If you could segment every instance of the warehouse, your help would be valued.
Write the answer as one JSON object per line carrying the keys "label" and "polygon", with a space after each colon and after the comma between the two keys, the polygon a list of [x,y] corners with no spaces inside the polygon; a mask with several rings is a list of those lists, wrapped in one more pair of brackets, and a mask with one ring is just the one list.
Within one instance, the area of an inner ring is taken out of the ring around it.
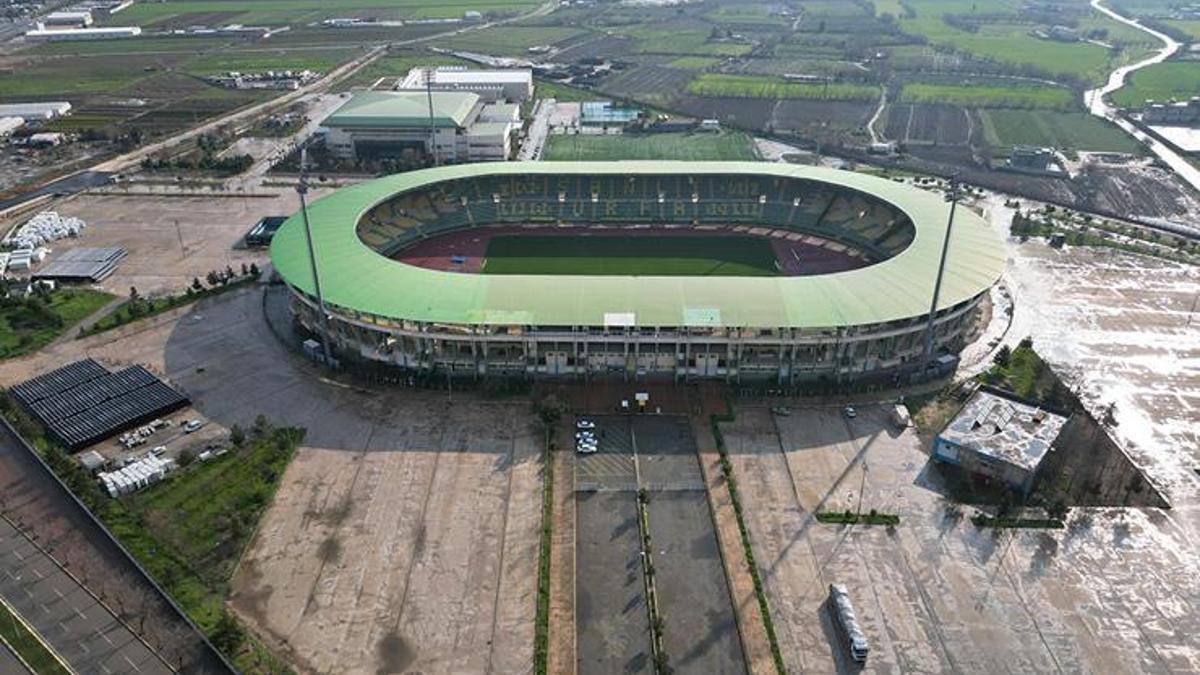
{"label": "warehouse", "polygon": [[37,23],[35,29],[25,33],[25,38],[29,41],[36,42],[119,39],[136,37],[141,34],[141,28],[136,26],[65,29],[56,29],[47,27],[44,23]]}
{"label": "warehouse", "polygon": [[43,22],[46,26],[59,27],[87,28],[93,24],[93,17],[89,11],[59,11],[50,13],[43,18]]}
{"label": "warehouse", "polygon": [[958,466],[968,473],[985,481],[994,481],[1023,494],[1031,491],[1040,466],[1053,447],[1068,418],[1068,413],[1051,410],[1006,391],[985,386],[974,394],[958,414],[935,438],[933,459]]}
{"label": "warehouse", "polygon": [[28,102],[0,104],[0,118],[9,117],[23,118],[25,120],[49,120],[68,113],[72,108],[71,103],[64,101],[51,101],[47,102]]}
{"label": "warehouse", "polygon": [[487,102],[505,101],[514,102],[522,102],[531,99],[533,94],[532,70],[526,69],[485,70],[469,70],[460,66],[444,66],[435,68],[414,68],[396,86],[396,91],[451,91],[475,93]]}
{"label": "warehouse", "polygon": [[468,92],[364,92],[354,96],[324,121],[327,148],[336,156],[345,159],[366,159],[399,156],[403,151],[414,149],[434,157],[437,163],[506,160],[511,154],[513,132],[519,127],[520,109],[516,104],[485,102],[476,94]]}

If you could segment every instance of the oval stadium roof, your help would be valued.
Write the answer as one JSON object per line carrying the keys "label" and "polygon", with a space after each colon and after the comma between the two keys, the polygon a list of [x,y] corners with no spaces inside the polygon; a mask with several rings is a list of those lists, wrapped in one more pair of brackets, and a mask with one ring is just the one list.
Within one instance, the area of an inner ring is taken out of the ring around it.
{"label": "oval stadium roof", "polygon": [[[883,323],[928,313],[949,207],[940,195],[873,176],[837,170],[772,163],[734,162],[623,161],[619,162],[504,162],[450,166],[389,176],[339,190],[308,206],[322,292],[328,305],[394,319],[459,324],[601,326],[610,315],[628,316],[636,326],[711,326],[774,328],[822,328]],[[633,174],[686,175],[737,173],[814,180],[870,193],[895,205],[911,217],[916,230],[912,243],[897,255],[867,267],[825,275],[765,277],[494,275],[436,271],[391,260],[368,247],[357,235],[356,225],[366,210],[401,192],[442,181],[489,175],[560,174]],[[1001,238],[984,220],[967,208],[958,208],[938,308],[948,308],[984,292],[999,278],[1005,260]],[[286,281],[311,295],[315,293],[301,218],[297,213],[284,224],[272,242],[273,265]]]}

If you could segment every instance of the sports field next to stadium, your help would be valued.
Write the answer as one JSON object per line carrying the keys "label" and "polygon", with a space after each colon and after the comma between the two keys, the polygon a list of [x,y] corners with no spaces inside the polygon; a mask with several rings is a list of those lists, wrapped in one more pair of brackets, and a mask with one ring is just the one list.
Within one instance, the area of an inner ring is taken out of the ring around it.
{"label": "sports field next to stadium", "polygon": [[539,274],[707,276],[771,276],[779,274],[775,254],[767,238],[754,236],[684,236],[586,237],[505,235],[491,238],[481,270],[485,274]]}

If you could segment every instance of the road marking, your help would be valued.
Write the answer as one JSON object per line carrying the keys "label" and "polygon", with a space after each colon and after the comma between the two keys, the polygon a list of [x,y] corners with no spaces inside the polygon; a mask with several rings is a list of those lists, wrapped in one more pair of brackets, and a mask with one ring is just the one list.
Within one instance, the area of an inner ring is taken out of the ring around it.
{"label": "road marking", "polygon": [[131,660],[129,658],[127,655],[123,655],[124,660],[136,671],[140,672],[140,668]]}

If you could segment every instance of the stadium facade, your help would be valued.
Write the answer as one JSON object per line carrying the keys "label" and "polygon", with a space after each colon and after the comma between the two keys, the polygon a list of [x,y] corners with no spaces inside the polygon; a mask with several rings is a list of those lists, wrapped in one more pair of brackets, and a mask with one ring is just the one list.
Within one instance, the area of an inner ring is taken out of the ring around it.
{"label": "stadium facade", "polygon": [[[311,263],[301,215],[289,218],[272,242],[273,265],[291,290],[290,302],[296,319],[312,333],[325,337],[340,357],[391,364],[405,369],[458,376],[712,378],[785,384],[887,380],[923,365],[928,315],[950,207],[940,195],[876,177],[820,168],[749,162],[628,162],[502,163],[450,166],[390,176],[337,191],[308,207],[315,258]],[[792,241],[861,259],[861,267],[835,273],[759,276],[605,276],[467,273],[422,267],[397,260],[406,248],[449,232],[496,227],[648,228],[707,231],[725,228]],[[936,354],[956,354],[980,301],[1000,276],[1005,255],[999,236],[975,213],[961,207],[956,213],[935,325]],[[327,319],[321,320],[313,274],[315,261]]]}

